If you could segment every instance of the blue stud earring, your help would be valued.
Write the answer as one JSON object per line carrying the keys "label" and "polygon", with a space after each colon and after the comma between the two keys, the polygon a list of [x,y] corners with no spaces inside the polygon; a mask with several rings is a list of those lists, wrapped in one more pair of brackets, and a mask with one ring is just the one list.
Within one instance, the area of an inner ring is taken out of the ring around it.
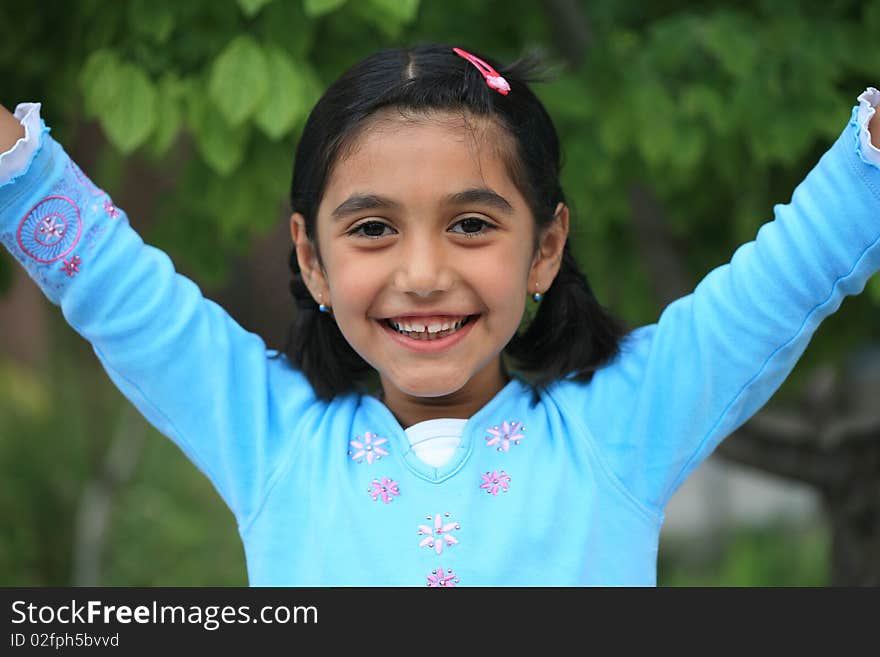
{"label": "blue stud earring", "polygon": [[321,302],[318,307],[318,308],[320,312],[325,313],[329,312],[329,308]]}
{"label": "blue stud earring", "polygon": [[[536,303],[540,301],[542,297],[542,294],[536,291],[532,296],[534,302],[536,302]],[[536,288],[537,290],[537,286],[536,284]]]}

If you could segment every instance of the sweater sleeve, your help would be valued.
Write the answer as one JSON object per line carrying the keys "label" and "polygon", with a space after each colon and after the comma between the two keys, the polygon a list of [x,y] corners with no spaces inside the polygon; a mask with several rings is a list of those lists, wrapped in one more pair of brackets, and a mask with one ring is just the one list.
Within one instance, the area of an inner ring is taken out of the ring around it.
{"label": "sweater sleeve", "polygon": [[660,513],[674,492],[721,441],[759,410],[788,376],[822,320],[837,310],[845,296],[860,293],[873,273],[880,269],[880,166],[866,156],[860,136],[859,107],[854,108],[846,129],[794,191],[789,203],[774,207],[774,218],[760,228],[755,239],[737,248],[730,262],[711,271],[690,294],[668,305],[656,323],[637,329],[623,341],[620,355],[594,376],[590,385],[565,381],[558,391],[562,403],[584,418],[584,433],[597,445],[607,467],[636,501]]}
{"label": "sweater sleeve", "polygon": [[130,226],[125,213],[79,169],[40,121],[36,144],[21,168],[0,185],[0,240],[54,304],[60,305],[64,317],[90,344],[113,382],[156,428],[173,440],[211,481],[241,524],[259,505],[273,472],[295,435],[288,423],[302,417],[316,400],[309,382],[283,358],[272,358],[260,337],[243,329],[218,304],[204,298],[196,284],[176,272],[166,253],[145,244]]}

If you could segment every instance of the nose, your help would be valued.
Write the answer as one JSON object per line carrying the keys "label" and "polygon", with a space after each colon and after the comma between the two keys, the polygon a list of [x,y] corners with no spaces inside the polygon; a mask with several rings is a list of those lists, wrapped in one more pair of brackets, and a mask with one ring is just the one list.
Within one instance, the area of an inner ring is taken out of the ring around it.
{"label": "nose", "polygon": [[448,255],[441,240],[424,235],[411,234],[401,244],[394,279],[395,287],[400,291],[423,297],[427,297],[436,292],[448,291],[452,285],[454,278]]}

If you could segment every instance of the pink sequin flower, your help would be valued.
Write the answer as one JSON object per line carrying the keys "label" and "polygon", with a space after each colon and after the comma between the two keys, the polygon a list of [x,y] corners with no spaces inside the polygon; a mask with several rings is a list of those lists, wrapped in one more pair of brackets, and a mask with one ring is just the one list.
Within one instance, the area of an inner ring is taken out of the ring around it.
{"label": "pink sequin flower", "polygon": [[427,587],[455,587],[460,581],[457,577],[452,569],[447,569],[445,573],[441,567],[432,571],[427,577]]}
{"label": "pink sequin flower", "polygon": [[400,496],[399,483],[386,477],[382,477],[381,481],[375,478],[371,483],[371,487],[368,491],[374,501],[381,498],[384,503],[389,503],[393,500],[393,496]]}
{"label": "pink sequin flower", "polygon": [[[461,528],[459,524],[451,521],[449,513],[442,514],[438,512],[433,518],[433,526],[426,524],[419,525],[418,530],[418,534],[425,537],[419,542],[419,547],[426,547],[433,548],[437,554],[441,554],[443,549],[444,544],[450,547],[460,542],[450,533]],[[426,516],[427,520],[431,521],[433,516]]]}
{"label": "pink sequin flower", "polygon": [[120,214],[119,210],[115,207],[109,199],[105,199],[103,205],[104,211],[108,214],[110,218],[117,218]]}
{"label": "pink sequin flower", "polygon": [[74,277],[79,271],[79,267],[81,263],[81,259],[75,255],[68,259],[66,257],[60,269],[69,277]]}
{"label": "pink sequin flower", "polygon": [[388,442],[388,439],[379,437],[374,432],[366,431],[362,441],[358,435],[355,440],[350,441],[350,444],[353,449],[348,452],[354,460],[361,464],[365,458],[368,464],[372,464],[374,460],[379,460],[382,456],[386,456],[390,453],[381,446]]}
{"label": "pink sequin flower", "polygon": [[63,221],[56,217],[45,217],[39,227],[39,232],[43,235],[47,235],[53,238],[58,239],[62,238],[64,234],[65,228]]}
{"label": "pink sequin flower", "polygon": [[485,474],[481,475],[482,479],[481,489],[485,489],[491,495],[496,496],[499,491],[506,492],[508,491],[511,479],[509,475],[503,471],[492,471]]}
{"label": "pink sequin flower", "polygon": [[524,437],[524,433],[525,428],[522,422],[509,421],[504,421],[501,426],[496,426],[486,430],[489,435],[485,436],[488,446],[493,446],[497,445],[497,450],[506,452],[510,450],[511,443],[517,446]]}

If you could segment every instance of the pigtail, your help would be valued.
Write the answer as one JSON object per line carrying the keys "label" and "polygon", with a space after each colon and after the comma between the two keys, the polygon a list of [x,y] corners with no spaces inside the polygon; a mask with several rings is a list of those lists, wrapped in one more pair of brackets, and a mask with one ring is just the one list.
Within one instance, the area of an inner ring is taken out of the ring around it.
{"label": "pigtail", "polygon": [[328,401],[335,397],[364,387],[374,370],[356,353],[345,339],[332,316],[332,312],[320,312],[302,278],[294,247],[290,256],[289,264],[292,274],[290,289],[296,309],[285,349],[289,361],[304,374],[321,400]]}
{"label": "pigtail", "polygon": [[564,247],[562,263],[556,278],[546,292],[534,317],[524,333],[515,335],[504,351],[515,363],[514,368],[522,372],[536,390],[574,373],[573,380],[587,382],[592,378],[593,373],[604,365],[618,353],[620,340],[630,331],[627,327],[603,308],[594,294],[585,275],[578,264],[567,241]]}

